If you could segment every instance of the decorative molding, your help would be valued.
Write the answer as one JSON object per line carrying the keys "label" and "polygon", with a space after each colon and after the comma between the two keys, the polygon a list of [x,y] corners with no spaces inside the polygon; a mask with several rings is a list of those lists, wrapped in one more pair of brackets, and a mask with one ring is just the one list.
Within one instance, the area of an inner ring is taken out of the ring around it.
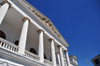
{"label": "decorative molding", "polygon": [[12,6],[12,4],[6,0],[2,0],[4,1],[0,4],[2,5],[6,3],[10,4],[9,5],[9,8],[13,7]]}
{"label": "decorative molding", "polygon": [[[34,13],[35,13],[35,15],[41,19],[53,32],[60,38],[62,37],[53,29],[53,28],[52,24],[48,23],[51,21],[46,19],[46,18],[40,16],[42,15],[40,15],[34,10],[31,11]],[[29,9],[31,8],[29,7],[28,7]],[[46,17],[47,17],[47,16],[46,15]]]}
{"label": "decorative molding", "polygon": [[46,23],[50,22],[51,21],[47,20]]}
{"label": "decorative molding", "polygon": [[62,45],[58,45],[57,47],[62,47]]}
{"label": "decorative molding", "polygon": [[66,52],[68,52],[68,50],[63,51]]}
{"label": "decorative molding", "polygon": [[47,19],[45,18],[40,19],[43,20],[43,21]]}
{"label": "decorative molding", "polygon": [[35,12],[35,10],[31,11],[34,12]]}
{"label": "decorative molding", "polygon": [[38,33],[42,31],[43,33],[45,32],[41,29],[37,31]]}
{"label": "decorative molding", "polygon": [[56,41],[52,38],[50,39],[49,40],[49,41],[54,40],[52,41]]}
{"label": "decorative molding", "polygon": [[[47,20],[47,19],[43,17],[43,18],[34,10],[31,11],[34,13],[35,13],[35,15],[41,19],[53,32],[60,38],[62,37],[58,34],[57,33],[54,29],[53,30],[52,24],[48,23],[51,21],[49,20]],[[29,9],[31,8],[29,7],[28,7]]]}
{"label": "decorative molding", "polygon": [[3,61],[0,60],[0,66],[17,66],[12,64],[11,64],[7,62]]}
{"label": "decorative molding", "polygon": [[27,20],[30,22],[32,21],[27,17],[24,17],[26,18],[22,19],[23,23],[26,19]]}

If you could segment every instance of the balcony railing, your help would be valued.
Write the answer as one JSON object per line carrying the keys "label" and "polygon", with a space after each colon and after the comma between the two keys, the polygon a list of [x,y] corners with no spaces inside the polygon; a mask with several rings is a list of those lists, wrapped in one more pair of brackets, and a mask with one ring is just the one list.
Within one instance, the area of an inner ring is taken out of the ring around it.
{"label": "balcony railing", "polygon": [[[0,38],[0,48],[2,48],[12,52],[18,53],[18,51],[19,47],[12,43],[2,38]],[[25,51],[25,55],[26,57],[34,60],[39,61],[40,57],[39,56],[32,53],[26,50]],[[44,64],[48,66],[53,66],[53,63],[51,61],[44,59]],[[57,66],[59,66],[58,64]]]}
{"label": "balcony railing", "polygon": [[48,66],[53,66],[53,63],[51,61],[44,59],[44,64]]}
{"label": "balcony railing", "polygon": [[78,64],[74,63],[76,62],[70,61],[71,64],[78,66]]}
{"label": "balcony railing", "polygon": [[8,41],[4,39],[0,38],[0,47],[14,52],[18,52],[19,47]]}
{"label": "balcony railing", "polygon": [[39,59],[39,56],[32,53],[26,50],[25,51],[25,56],[32,59],[39,61],[40,57]]}

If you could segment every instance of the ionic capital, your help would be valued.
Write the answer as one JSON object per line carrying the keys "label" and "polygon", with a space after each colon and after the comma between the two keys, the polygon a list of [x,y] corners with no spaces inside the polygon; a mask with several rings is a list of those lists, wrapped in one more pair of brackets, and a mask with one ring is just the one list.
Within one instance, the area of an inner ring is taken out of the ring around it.
{"label": "ionic capital", "polygon": [[27,17],[24,17],[26,18],[22,19],[23,23],[26,19],[27,20],[30,22],[32,21]]}
{"label": "ionic capital", "polygon": [[56,41],[52,38],[50,39],[48,40],[50,41]]}
{"label": "ionic capital", "polygon": [[60,53],[58,52],[54,54],[56,54],[56,55]]}
{"label": "ionic capital", "polygon": [[58,45],[57,47],[62,47],[62,45]]}
{"label": "ionic capital", "polygon": [[43,32],[43,33],[45,32],[41,29],[36,32],[40,33],[38,32]]}
{"label": "ionic capital", "polygon": [[10,4],[9,5],[9,8],[12,7],[12,4],[6,0],[2,0],[4,1],[0,4],[2,5],[6,3]]}
{"label": "ionic capital", "polygon": [[68,52],[68,50],[63,51],[66,52]]}

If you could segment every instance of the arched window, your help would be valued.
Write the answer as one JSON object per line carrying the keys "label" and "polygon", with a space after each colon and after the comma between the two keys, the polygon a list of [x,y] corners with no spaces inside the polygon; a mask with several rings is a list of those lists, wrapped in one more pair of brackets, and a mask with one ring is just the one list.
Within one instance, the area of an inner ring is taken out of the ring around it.
{"label": "arched window", "polygon": [[14,44],[18,46],[19,42],[19,40],[16,40]]}
{"label": "arched window", "polygon": [[5,33],[0,30],[0,36],[1,38],[6,39],[6,37]]}
{"label": "arched window", "polygon": [[34,48],[32,48],[31,47],[30,52],[36,54],[36,52]]}
{"label": "arched window", "polygon": [[44,59],[47,59],[46,55],[44,53]]}

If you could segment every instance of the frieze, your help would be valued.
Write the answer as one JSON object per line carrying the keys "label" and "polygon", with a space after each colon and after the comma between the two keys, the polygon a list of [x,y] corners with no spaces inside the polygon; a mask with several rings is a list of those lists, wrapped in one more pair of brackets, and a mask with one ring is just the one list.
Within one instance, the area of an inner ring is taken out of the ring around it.
{"label": "frieze", "polygon": [[0,61],[0,66],[17,66],[4,61]]}

